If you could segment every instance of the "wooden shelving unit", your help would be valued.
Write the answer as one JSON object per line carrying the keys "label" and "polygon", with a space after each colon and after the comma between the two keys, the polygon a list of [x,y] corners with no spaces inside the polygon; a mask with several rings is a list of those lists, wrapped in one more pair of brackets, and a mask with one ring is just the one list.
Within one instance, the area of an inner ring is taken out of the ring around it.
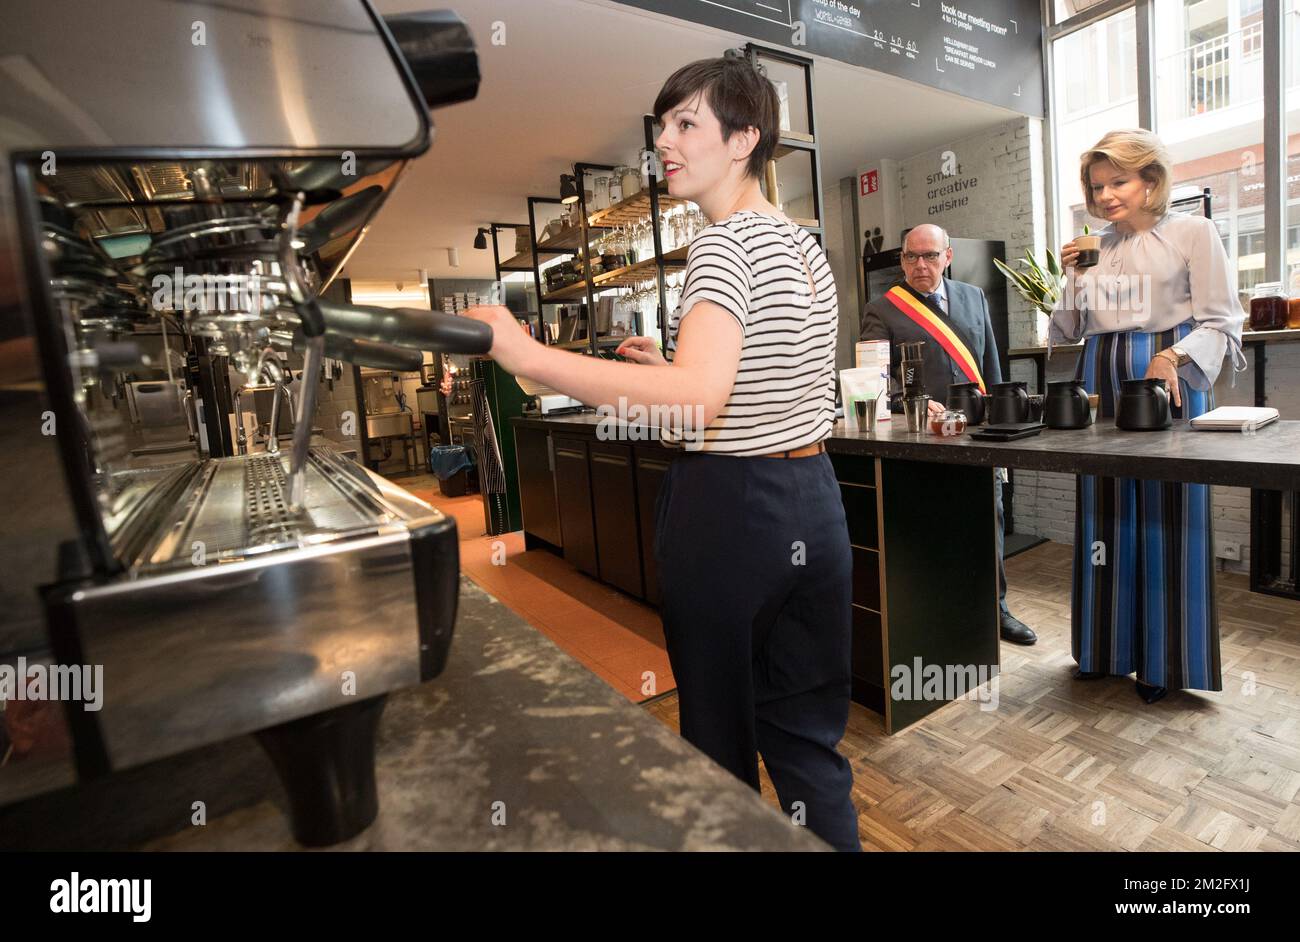
{"label": "wooden shelving unit", "polygon": [[[581,227],[565,227],[555,237],[536,243],[535,250],[537,254],[551,258],[576,251],[582,243],[583,235]],[[608,228],[608,226],[589,226],[589,228]]]}
{"label": "wooden shelving unit", "polygon": [[[524,273],[533,271],[535,267],[535,257],[531,251],[517,254],[503,261],[501,257],[501,246],[498,239],[498,234],[508,232],[511,240],[510,246],[514,247],[515,233],[523,224],[510,224],[498,222],[489,223],[488,231],[491,237],[496,282],[504,282],[504,275],[511,273]],[[538,310],[529,310],[518,315],[529,319],[538,318],[538,332],[541,328],[540,321],[540,305]],[[506,303],[504,286],[500,303]]]}
{"label": "wooden shelving unit", "polygon": [[[634,223],[648,216],[651,208],[651,196],[648,189],[644,189],[603,210],[599,210],[589,216],[589,226],[593,228],[626,225]],[[658,187],[658,205],[660,210],[686,204],[686,200],[668,196],[666,185],[661,183]]]}
{"label": "wooden shelving unit", "polygon": [[[588,349],[592,354],[618,346],[626,336],[594,336],[598,295],[608,291],[636,286],[650,280],[657,280],[660,312],[658,319],[661,329],[664,322],[664,272],[682,268],[686,261],[686,247],[664,254],[657,225],[653,230],[653,255],[616,270],[594,274],[591,268],[589,254],[592,245],[601,232],[650,218],[658,219],[664,210],[688,202],[668,195],[666,184],[651,172],[647,187],[604,209],[593,211],[587,205],[587,175],[598,173],[611,173],[616,169],[610,165],[575,163],[572,174],[578,182],[578,226],[567,227],[549,239],[538,239],[539,229],[536,207],[540,204],[560,204],[556,197],[528,197],[532,251],[509,260],[510,268],[499,266],[499,270],[518,270],[526,266],[533,271],[540,306],[585,302],[588,336],[583,340],[556,344],[567,349]],[[549,292],[544,292],[540,263],[564,255],[572,255],[583,276],[578,281]],[[653,117],[644,116],[645,147],[653,147]],[[645,332],[638,315],[634,329],[637,334]]]}
{"label": "wooden shelving unit", "polygon": [[778,160],[787,155],[800,151],[810,151],[816,149],[816,144],[812,135],[791,131],[786,131],[781,135],[774,153],[774,159]]}
{"label": "wooden shelving unit", "polygon": [[580,280],[569,285],[543,295],[541,299],[543,304],[560,303],[577,300],[586,297],[587,286],[584,280]]}
{"label": "wooden shelving unit", "polygon": [[[740,49],[729,51],[728,55],[743,56],[757,68],[766,60],[796,67],[803,70],[805,99],[808,131],[783,130],[768,166],[768,179],[775,182],[777,171],[776,166],[782,159],[795,154],[807,154],[811,176],[810,182],[813,217],[797,217],[787,213],[795,223],[809,230],[820,243],[824,241],[821,223],[822,209],[820,153],[817,139],[817,125],[815,111],[813,60],[783,49],[749,43]],[[765,182],[764,188],[767,198],[776,204],[776,196]]]}
{"label": "wooden shelving unit", "polygon": [[[529,251],[518,254],[497,265],[498,272],[528,272],[533,270],[535,258],[534,252]],[[549,260],[559,256],[559,252],[541,252],[541,260]]]}
{"label": "wooden shelving unit", "polygon": [[[659,263],[654,257],[618,269],[595,276],[594,281],[596,289],[615,287],[632,287],[654,276]],[[674,270],[684,268],[686,263],[688,248],[682,247],[666,253],[662,256],[662,263],[665,268]]]}

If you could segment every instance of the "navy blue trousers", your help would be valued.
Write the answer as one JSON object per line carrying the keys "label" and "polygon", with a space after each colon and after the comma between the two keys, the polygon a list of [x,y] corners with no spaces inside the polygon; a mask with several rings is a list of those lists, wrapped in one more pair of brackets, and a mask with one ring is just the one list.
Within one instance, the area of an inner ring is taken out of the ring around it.
{"label": "navy blue trousers", "polygon": [[843,504],[828,455],[792,459],[736,457],[686,452],[669,466],[657,499],[655,548],[663,595],[662,617],[671,666],[677,683],[682,736],[757,791],[759,752],[784,810],[839,850],[860,850],[856,812],[851,800],[852,770],[836,748],[845,731],[850,701],[851,554]]}

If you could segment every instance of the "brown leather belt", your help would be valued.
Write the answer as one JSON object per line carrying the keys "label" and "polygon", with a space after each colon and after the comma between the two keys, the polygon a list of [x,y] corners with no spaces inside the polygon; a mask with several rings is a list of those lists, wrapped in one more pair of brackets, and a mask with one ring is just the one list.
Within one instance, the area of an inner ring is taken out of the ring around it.
{"label": "brown leather belt", "polygon": [[759,456],[763,458],[800,458],[812,456],[826,452],[824,442],[819,442],[814,444],[791,450],[780,452],[776,452]]}

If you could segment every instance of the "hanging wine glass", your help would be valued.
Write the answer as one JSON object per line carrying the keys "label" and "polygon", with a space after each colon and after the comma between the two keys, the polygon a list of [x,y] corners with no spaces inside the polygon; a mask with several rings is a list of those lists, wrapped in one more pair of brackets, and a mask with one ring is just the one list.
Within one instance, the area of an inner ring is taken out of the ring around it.
{"label": "hanging wine glass", "polygon": [[702,212],[698,207],[692,204],[687,214],[689,235],[688,238],[691,242],[704,229],[707,224]]}
{"label": "hanging wine glass", "polygon": [[665,253],[672,251],[675,246],[672,242],[672,235],[671,216],[667,211],[660,214],[658,221],[658,226],[662,248]]}

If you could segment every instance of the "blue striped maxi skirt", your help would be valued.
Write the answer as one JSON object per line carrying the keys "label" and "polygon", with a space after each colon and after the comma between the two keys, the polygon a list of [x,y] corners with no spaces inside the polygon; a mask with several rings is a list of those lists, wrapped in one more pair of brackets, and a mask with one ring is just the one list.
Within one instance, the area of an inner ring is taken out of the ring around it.
{"label": "blue striped maxi skirt", "polygon": [[[1143,683],[1174,689],[1222,690],[1219,630],[1214,595],[1214,559],[1212,543],[1211,488],[1207,485],[1086,475],[1077,478],[1072,593],[1072,653],[1081,671],[1136,676]],[[1120,332],[1088,336],[1076,378],[1083,381],[1088,392],[1099,394],[1098,420],[1114,418],[1123,380],[1143,377],[1153,355],[1192,331],[1190,322],[1160,333]],[[1212,390],[1199,392],[1180,379],[1182,406],[1171,411],[1175,420],[1194,417],[1214,408]]]}

